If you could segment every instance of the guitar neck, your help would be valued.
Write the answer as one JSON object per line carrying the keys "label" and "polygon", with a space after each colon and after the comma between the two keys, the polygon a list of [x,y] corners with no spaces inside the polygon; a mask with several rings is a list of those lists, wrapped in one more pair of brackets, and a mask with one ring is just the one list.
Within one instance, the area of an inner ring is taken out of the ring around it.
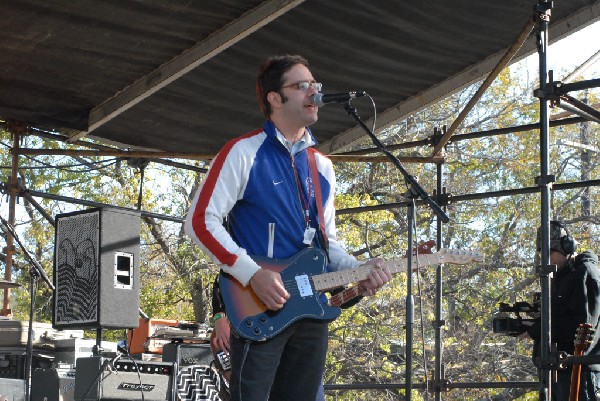
{"label": "guitar neck", "polygon": [[[579,325],[576,331],[574,354],[576,356],[581,356],[587,348],[591,342],[593,331],[592,326],[587,323]],[[582,368],[580,364],[574,364],[572,367],[569,401],[578,401],[580,388],[580,377]]]}
{"label": "guitar neck", "polygon": [[[320,274],[312,276],[313,283],[316,290],[322,291],[360,281],[367,279],[373,267],[368,265],[364,265],[356,268]],[[402,272],[406,272],[407,266],[407,259],[401,259],[399,260],[393,260],[385,263],[385,266],[389,269],[390,273],[395,274]],[[442,263],[437,254],[418,255],[418,267],[422,267]],[[417,257],[413,258],[413,270],[417,269]]]}
{"label": "guitar neck", "polygon": [[330,297],[329,302],[328,302],[330,306],[335,306],[339,307],[349,301],[361,295],[366,289],[365,287],[360,284],[346,289]]}
{"label": "guitar neck", "polygon": [[[571,381],[570,388],[569,401],[578,401],[579,397],[580,381],[581,369],[581,365],[573,365],[572,368]],[[580,353],[575,353],[575,355],[582,355],[581,351]]]}

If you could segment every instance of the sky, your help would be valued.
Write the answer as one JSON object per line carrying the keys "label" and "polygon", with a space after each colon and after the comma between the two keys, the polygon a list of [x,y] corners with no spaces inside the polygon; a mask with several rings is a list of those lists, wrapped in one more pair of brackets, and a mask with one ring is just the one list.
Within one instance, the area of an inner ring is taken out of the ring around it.
{"label": "sky", "polygon": [[[557,72],[564,70],[571,72],[600,50],[600,21],[597,22],[550,45],[547,52],[548,62],[548,69]],[[583,73],[584,79],[600,78],[600,60],[594,63],[590,68]],[[538,56],[537,52],[525,59],[528,67],[537,71],[538,67]],[[565,77],[561,74],[554,76],[554,80],[560,80]]]}

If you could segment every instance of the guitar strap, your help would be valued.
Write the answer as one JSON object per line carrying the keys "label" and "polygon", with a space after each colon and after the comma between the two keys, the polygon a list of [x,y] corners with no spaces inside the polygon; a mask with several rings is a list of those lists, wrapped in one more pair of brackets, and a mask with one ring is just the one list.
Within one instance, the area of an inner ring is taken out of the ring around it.
{"label": "guitar strap", "polygon": [[315,192],[315,197],[318,214],[319,222],[317,231],[321,241],[323,249],[329,261],[329,242],[325,231],[324,224],[325,224],[322,200],[322,195],[321,188],[315,156],[316,150],[312,148],[307,149],[309,164],[313,185]]}

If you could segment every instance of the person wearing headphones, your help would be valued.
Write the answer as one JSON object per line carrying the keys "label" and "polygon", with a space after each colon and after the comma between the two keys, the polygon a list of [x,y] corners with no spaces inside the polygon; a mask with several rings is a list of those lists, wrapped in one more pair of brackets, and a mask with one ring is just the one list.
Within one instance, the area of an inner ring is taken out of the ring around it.
{"label": "person wearing headphones", "polygon": [[[593,251],[587,251],[577,254],[577,243],[570,233],[566,225],[561,222],[553,220],[550,224],[550,264],[557,266],[557,271],[552,278],[551,291],[551,340],[556,343],[558,352],[562,351],[574,356],[576,331],[581,324],[590,324],[594,333],[590,344],[582,355],[600,355],[600,271],[598,267],[598,257]],[[593,364],[581,367],[579,401],[596,400],[596,393],[600,388],[600,364]],[[557,371],[557,381],[552,386],[552,400],[558,401],[569,400],[571,381],[571,368]],[[527,333],[534,341],[534,360],[539,352],[539,343],[541,335],[541,323],[539,320],[527,329]],[[537,241],[538,251],[540,251],[541,237],[541,230],[538,230]]]}

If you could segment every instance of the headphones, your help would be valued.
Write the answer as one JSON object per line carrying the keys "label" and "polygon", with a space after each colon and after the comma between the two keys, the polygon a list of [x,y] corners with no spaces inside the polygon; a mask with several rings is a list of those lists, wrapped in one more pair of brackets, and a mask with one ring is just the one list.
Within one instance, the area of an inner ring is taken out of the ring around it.
{"label": "headphones", "polygon": [[578,244],[575,239],[571,236],[569,231],[566,226],[562,223],[553,219],[550,223],[550,237],[551,249],[557,248],[556,245],[560,245],[560,249],[556,250],[562,250],[563,253],[567,255],[572,255],[577,249]]}

